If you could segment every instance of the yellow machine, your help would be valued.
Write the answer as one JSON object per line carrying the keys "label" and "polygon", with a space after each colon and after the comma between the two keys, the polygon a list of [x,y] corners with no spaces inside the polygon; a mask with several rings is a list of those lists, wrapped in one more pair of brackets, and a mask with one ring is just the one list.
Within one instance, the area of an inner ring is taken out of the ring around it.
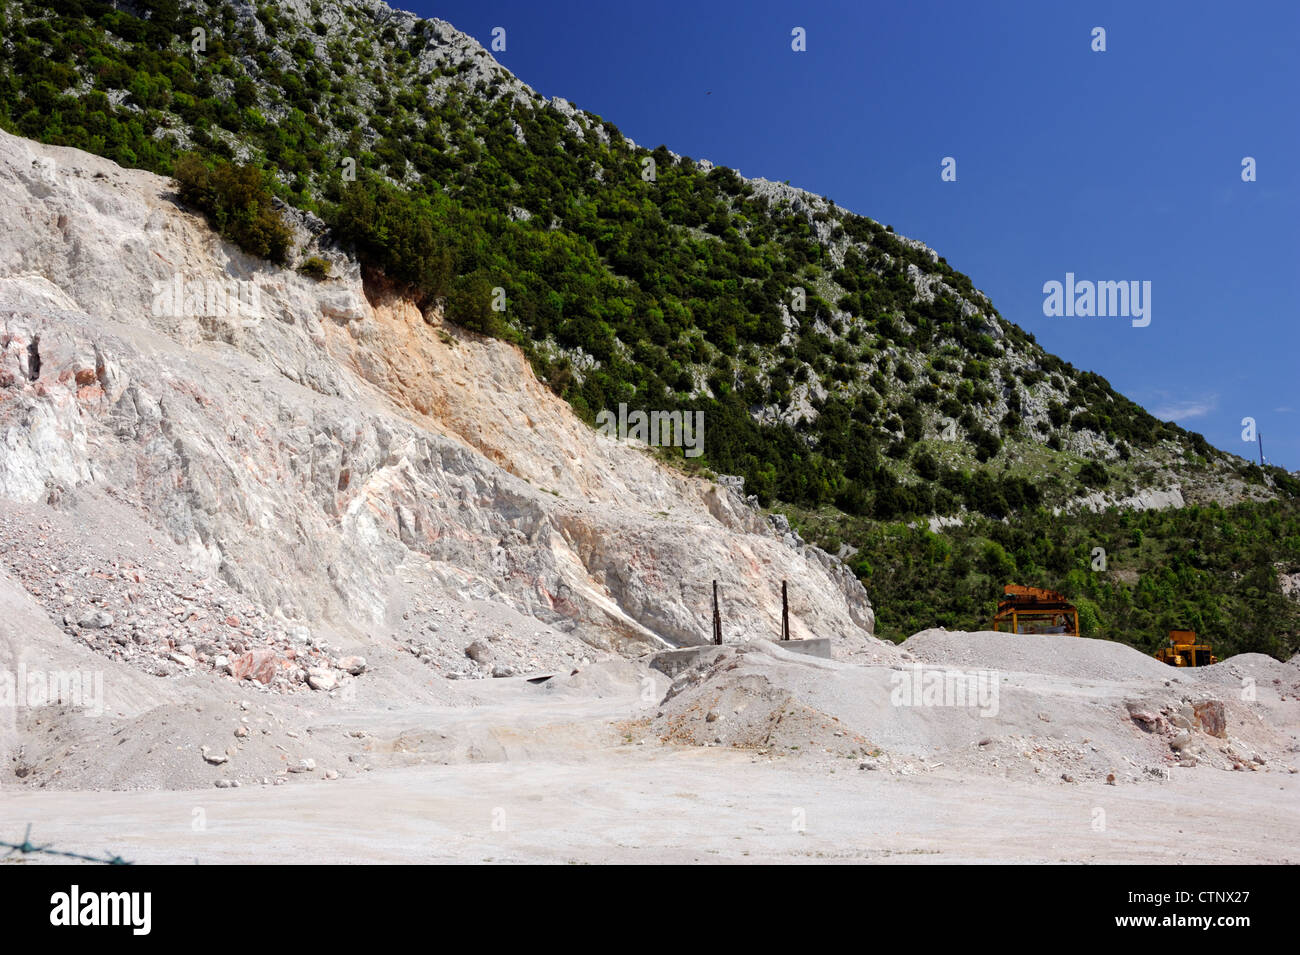
{"label": "yellow machine", "polygon": [[1078,610],[1060,594],[1046,589],[1010,584],[1004,587],[1004,599],[999,602],[992,628],[997,631],[1024,634],[1058,634],[1079,636]]}
{"label": "yellow machine", "polygon": [[1170,630],[1169,635],[1169,645],[1156,651],[1154,655],[1157,660],[1176,667],[1196,667],[1209,665],[1219,662],[1212,652],[1212,646],[1207,643],[1197,643],[1197,632],[1189,630]]}

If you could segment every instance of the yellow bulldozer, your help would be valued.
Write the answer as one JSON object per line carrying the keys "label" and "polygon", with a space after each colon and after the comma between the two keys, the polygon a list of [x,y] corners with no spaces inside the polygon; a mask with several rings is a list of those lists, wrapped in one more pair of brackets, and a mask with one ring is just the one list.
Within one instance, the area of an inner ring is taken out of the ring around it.
{"label": "yellow bulldozer", "polygon": [[1168,645],[1157,650],[1153,655],[1157,660],[1176,667],[1197,667],[1210,665],[1218,662],[1218,658],[1212,654],[1211,644],[1199,642],[1195,631],[1187,630],[1170,630],[1168,640]]}

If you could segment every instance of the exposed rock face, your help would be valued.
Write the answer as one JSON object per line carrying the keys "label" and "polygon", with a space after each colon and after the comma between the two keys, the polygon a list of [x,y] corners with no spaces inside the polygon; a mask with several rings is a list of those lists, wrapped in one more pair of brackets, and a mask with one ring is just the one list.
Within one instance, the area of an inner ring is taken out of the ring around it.
{"label": "exposed rock face", "polygon": [[735,491],[671,472],[638,448],[595,434],[537,381],[516,348],[446,328],[397,295],[363,287],[355,266],[323,284],[246,257],[176,205],[168,181],[75,151],[46,147],[0,133],[0,497],[57,505],[85,488],[107,489],[188,550],[195,570],[219,576],[289,622],[327,619],[368,631],[392,619],[389,592],[399,582],[449,599],[495,599],[601,647],[630,651],[652,645],[702,642],[708,637],[712,580],[720,581],[728,637],[771,636],[779,631],[780,581],[789,580],[793,636],[831,636],[857,649],[869,644],[874,615],[862,586],[836,559],[778,532]]}
{"label": "exposed rock face", "polygon": [[[1074,499],[1064,510],[1074,512],[1085,509],[1095,513],[1103,511],[1110,507],[1134,511],[1176,509],[1184,507],[1186,503],[1181,488],[1175,487],[1168,489],[1143,488],[1129,496],[1117,497],[1098,492]],[[1061,509],[1057,508],[1053,511],[1059,514]]]}

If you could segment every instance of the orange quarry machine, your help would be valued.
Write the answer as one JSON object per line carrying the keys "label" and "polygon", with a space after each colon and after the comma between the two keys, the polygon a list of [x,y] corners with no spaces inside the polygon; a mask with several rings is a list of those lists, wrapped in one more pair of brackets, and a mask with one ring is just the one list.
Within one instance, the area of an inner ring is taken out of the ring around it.
{"label": "orange quarry machine", "polygon": [[1058,634],[1079,636],[1078,610],[1066,600],[1062,594],[1046,589],[1010,584],[1004,587],[1004,597],[999,603],[992,627],[995,631],[1023,634]]}
{"label": "orange quarry machine", "polygon": [[1210,644],[1198,641],[1197,632],[1189,630],[1170,630],[1168,640],[1168,645],[1156,651],[1154,655],[1157,660],[1176,667],[1192,667],[1207,666],[1218,662],[1216,657],[1212,654],[1212,648]]}

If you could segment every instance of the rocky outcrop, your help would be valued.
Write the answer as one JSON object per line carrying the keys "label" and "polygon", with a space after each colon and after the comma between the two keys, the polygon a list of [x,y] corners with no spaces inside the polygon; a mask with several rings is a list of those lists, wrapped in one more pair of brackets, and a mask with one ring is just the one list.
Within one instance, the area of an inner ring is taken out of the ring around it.
{"label": "rocky outcrop", "polygon": [[1285,573],[1284,566],[1278,568],[1278,579],[1280,588],[1283,596],[1293,600],[1300,601],[1300,572],[1294,573]]}
{"label": "rocky outcrop", "polygon": [[708,636],[712,580],[719,580],[729,634],[763,636],[779,632],[780,580],[789,580],[795,636],[829,636],[858,647],[869,644],[874,615],[862,586],[836,559],[776,530],[734,491],[667,469],[639,448],[595,434],[535,379],[517,348],[454,330],[390,291],[364,287],[355,264],[322,283],[247,257],[215,236],[198,217],[177,206],[169,182],[83,153],[0,137],[0,437],[0,497],[59,506],[87,491],[109,489],[147,525],[187,548],[193,571],[222,579],[279,619],[308,622],[327,619],[369,632],[384,629],[397,611],[390,595],[399,585],[445,601],[493,599],[601,647],[622,650],[701,642]]}
{"label": "rocky outcrop", "polygon": [[[1074,499],[1064,508],[1064,512],[1071,513],[1086,510],[1097,513],[1113,507],[1123,511],[1135,511],[1177,509],[1184,507],[1186,503],[1181,488],[1175,487],[1167,489],[1145,488],[1126,496],[1116,496],[1097,492]],[[1053,508],[1055,514],[1062,513],[1062,508]]]}

